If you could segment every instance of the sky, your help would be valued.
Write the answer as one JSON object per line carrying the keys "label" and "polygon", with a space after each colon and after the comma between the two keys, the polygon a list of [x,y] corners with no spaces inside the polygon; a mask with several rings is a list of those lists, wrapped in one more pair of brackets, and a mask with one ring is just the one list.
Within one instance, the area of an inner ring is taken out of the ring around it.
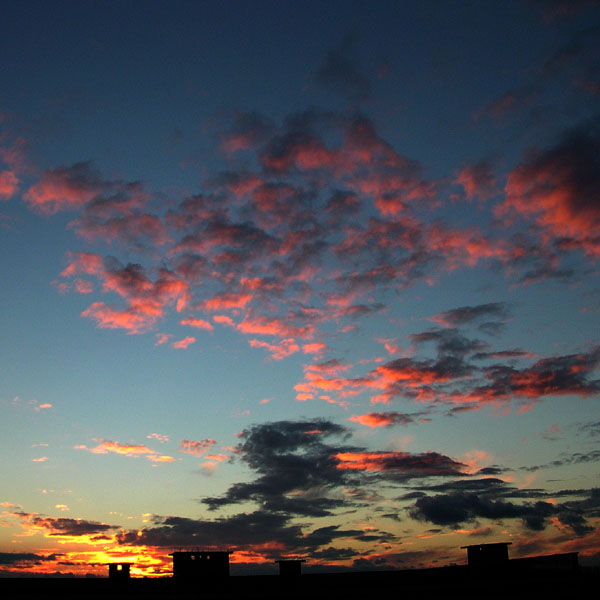
{"label": "sky", "polygon": [[275,559],[305,557],[307,569],[408,569],[466,563],[463,545],[510,541],[510,557],[578,551],[581,564],[600,563],[600,419],[600,3],[591,0],[210,2],[17,2],[3,1],[0,30],[0,228],[0,574],[105,574],[107,562],[134,561],[133,576],[170,575],[172,551],[189,548],[231,549],[232,573],[275,572]]}

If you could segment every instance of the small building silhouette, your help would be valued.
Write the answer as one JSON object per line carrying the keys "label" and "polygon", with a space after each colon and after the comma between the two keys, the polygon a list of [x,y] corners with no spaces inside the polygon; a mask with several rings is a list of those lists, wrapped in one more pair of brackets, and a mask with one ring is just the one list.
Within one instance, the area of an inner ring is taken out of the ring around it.
{"label": "small building silhouette", "polygon": [[113,580],[126,580],[130,579],[130,568],[133,563],[108,563],[109,571],[109,578]]}
{"label": "small building silhouette", "polygon": [[507,564],[509,560],[508,547],[512,542],[500,542],[494,543],[471,545],[460,547],[467,550],[468,565],[471,567],[485,567],[485,568],[502,566]]}
{"label": "small building silhouette", "polygon": [[282,559],[280,560],[274,561],[279,564],[279,575],[286,578],[293,577],[299,577],[301,574],[301,567],[302,563],[307,561],[304,559]]}
{"label": "small building silhouette", "polygon": [[233,552],[229,551],[176,551],[170,554],[173,558],[173,578],[206,578],[225,577],[229,576],[229,555]]}

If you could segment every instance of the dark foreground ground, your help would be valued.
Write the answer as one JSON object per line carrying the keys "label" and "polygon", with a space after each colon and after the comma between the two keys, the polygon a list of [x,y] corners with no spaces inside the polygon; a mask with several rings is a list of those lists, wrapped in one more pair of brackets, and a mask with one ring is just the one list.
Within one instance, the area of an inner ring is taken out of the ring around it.
{"label": "dark foreground ground", "polygon": [[284,598],[313,600],[319,598],[386,600],[393,598],[419,599],[435,598],[440,600],[457,597],[474,598],[564,598],[583,599],[596,596],[599,580],[596,572],[564,573],[560,572],[512,573],[497,571],[478,571],[461,567],[413,571],[345,573],[323,574],[305,574],[295,579],[285,579],[278,576],[239,576],[213,581],[178,581],[170,578],[152,579],[134,579],[120,582],[107,579],[75,578],[67,579],[39,578],[0,578],[0,599],[35,599],[44,600],[49,597],[70,599],[143,600],[203,600],[227,600]]}

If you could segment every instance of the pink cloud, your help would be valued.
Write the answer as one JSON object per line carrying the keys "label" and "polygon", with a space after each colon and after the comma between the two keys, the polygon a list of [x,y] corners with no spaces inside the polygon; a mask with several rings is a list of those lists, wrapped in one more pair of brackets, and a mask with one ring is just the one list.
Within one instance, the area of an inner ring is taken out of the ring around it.
{"label": "pink cloud", "polygon": [[78,278],[73,281],[73,286],[76,292],[82,294],[89,294],[93,292],[94,288],[94,284],[87,280]]}
{"label": "pink cloud", "polygon": [[202,305],[204,309],[209,311],[228,310],[238,308],[244,308],[252,299],[252,295],[247,294],[227,293],[222,293],[203,302]]}
{"label": "pink cloud", "polygon": [[171,272],[165,269],[160,269],[158,278],[153,282],[139,265],[133,264],[122,267],[114,260],[107,265],[97,254],[78,253],[70,255],[71,263],[63,272],[62,276],[70,276],[82,273],[93,274],[101,280],[103,292],[114,292],[127,300],[127,306],[121,309],[112,307],[102,302],[95,302],[83,312],[82,316],[94,319],[99,328],[124,329],[130,333],[142,333],[153,327],[158,319],[163,316],[165,307],[174,304],[178,312],[185,308],[189,300],[189,283],[178,278]]}
{"label": "pink cloud", "polygon": [[11,198],[16,192],[18,188],[19,180],[13,172],[8,170],[0,172],[0,200],[7,200]]}
{"label": "pink cloud", "polygon": [[172,343],[171,346],[176,349],[187,349],[188,347],[196,342],[196,338],[192,336],[188,336],[181,340]]}
{"label": "pink cloud", "polygon": [[533,217],[539,226],[552,236],[558,238],[567,238],[564,242],[566,248],[579,247],[592,256],[600,256],[600,240],[598,233],[600,226],[600,211],[596,191],[600,182],[600,162],[599,158],[600,136],[577,131],[566,136],[555,146],[544,152],[531,153],[519,166],[510,173],[505,189],[506,195],[505,202],[496,208],[497,215],[513,214]]}
{"label": "pink cloud", "polygon": [[213,325],[209,322],[199,318],[187,318],[180,322],[181,325],[185,325],[196,328],[211,331],[214,329]]}
{"label": "pink cloud", "polygon": [[313,343],[303,344],[302,349],[303,353],[308,354],[322,355],[322,354],[327,348],[326,344],[317,342]]}
{"label": "pink cloud", "polygon": [[314,336],[314,327],[310,325],[298,328],[290,326],[280,319],[267,317],[262,315],[259,315],[254,317],[246,316],[243,321],[236,326],[238,330],[246,334],[271,335],[285,337],[299,337],[304,338]]}
{"label": "pink cloud", "polygon": [[350,363],[342,362],[336,359],[332,359],[321,363],[305,365],[304,369],[307,373],[307,377],[312,378],[316,378],[325,375],[335,375],[349,370],[353,367]]}
{"label": "pink cloud", "polygon": [[158,346],[167,343],[172,336],[173,338],[172,334],[158,333],[155,336],[157,340],[154,346]]}
{"label": "pink cloud", "polygon": [[476,164],[465,167],[459,172],[456,178],[456,183],[464,188],[467,200],[471,200],[477,195],[481,200],[485,200],[493,195],[496,183],[492,173],[491,166],[485,162],[481,162]]}
{"label": "pink cloud", "polygon": [[82,274],[91,275],[98,277],[102,277],[104,273],[105,269],[104,261],[100,255],[92,253],[78,252],[68,252],[69,265],[61,272],[61,277],[69,277]]}
{"label": "pink cloud", "polygon": [[293,338],[282,339],[278,344],[272,344],[259,340],[253,339],[249,341],[250,346],[254,348],[265,348],[270,352],[273,359],[277,360],[281,360],[299,351],[300,349],[298,345]]}
{"label": "pink cloud", "polygon": [[130,242],[134,244],[139,240],[143,239],[151,241],[153,245],[158,246],[164,245],[173,241],[161,220],[156,215],[137,213],[122,215],[118,214],[109,218],[95,218],[88,213],[71,223],[70,227],[74,228],[79,236],[90,241],[100,239],[109,242],[116,240],[123,242]]}
{"label": "pink cloud", "polygon": [[47,170],[40,181],[32,186],[24,195],[25,200],[33,207],[47,214],[52,214],[62,210],[80,209],[98,195],[103,190],[103,185],[97,174],[92,171],[89,163],[78,163],[70,167],[59,167],[54,170]]}
{"label": "pink cloud", "polygon": [[220,324],[226,325],[231,327],[235,327],[235,324],[233,320],[229,317],[225,315],[216,315],[212,317],[214,322]]}
{"label": "pink cloud", "polygon": [[123,329],[132,334],[139,334],[144,332],[152,327],[163,312],[161,307],[155,303],[151,302],[140,302],[133,304],[128,308],[124,310],[113,309],[102,302],[94,302],[90,307],[81,313],[82,316],[95,320],[99,328],[118,329]]}

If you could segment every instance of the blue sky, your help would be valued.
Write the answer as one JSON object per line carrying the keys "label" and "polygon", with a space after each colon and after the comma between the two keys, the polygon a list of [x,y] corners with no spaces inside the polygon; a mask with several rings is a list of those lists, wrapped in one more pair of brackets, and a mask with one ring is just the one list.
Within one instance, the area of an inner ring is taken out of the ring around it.
{"label": "blue sky", "polygon": [[0,274],[4,283],[0,301],[0,390],[2,474],[0,568],[5,573],[101,573],[105,561],[134,559],[136,576],[169,573],[168,553],[177,546],[228,546],[239,571],[264,569],[280,556],[302,556],[321,568],[410,568],[462,562],[461,544],[511,540],[513,556],[577,550],[584,561],[597,562],[599,339],[600,173],[598,2],[204,2],[6,2],[0,27]]}

